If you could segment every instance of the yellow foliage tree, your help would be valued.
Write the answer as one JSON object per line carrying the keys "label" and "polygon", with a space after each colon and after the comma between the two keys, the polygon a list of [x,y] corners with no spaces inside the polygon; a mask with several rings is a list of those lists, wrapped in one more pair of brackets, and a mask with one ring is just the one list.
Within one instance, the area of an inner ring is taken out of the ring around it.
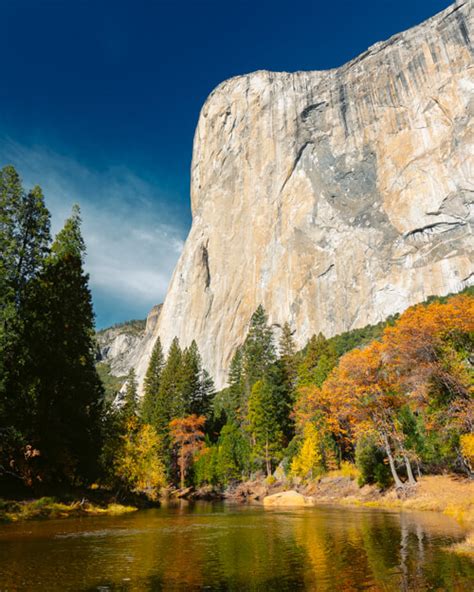
{"label": "yellow foliage tree", "polygon": [[474,433],[469,433],[461,436],[460,439],[460,448],[463,459],[471,474],[474,474]]}
{"label": "yellow foliage tree", "polygon": [[157,499],[160,489],[166,485],[165,467],[162,458],[162,447],[160,438],[151,425],[145,424],[129,432],[122,438],[122,445],[117,452],[115,463],[115,473],[124,484],[132,491],[139,493],[143,493],[153,500]]}
{"label": "yellow foliage tree", "polygon": [[324,470],[323,463],[323,458],[321,450],[321,438],[315,425],[309,422],[304,429],[304,438],[302,446],[298,454],[293,459],[290,472],[292,476],[299,477],[306,479],[311,479],[315,477]]}

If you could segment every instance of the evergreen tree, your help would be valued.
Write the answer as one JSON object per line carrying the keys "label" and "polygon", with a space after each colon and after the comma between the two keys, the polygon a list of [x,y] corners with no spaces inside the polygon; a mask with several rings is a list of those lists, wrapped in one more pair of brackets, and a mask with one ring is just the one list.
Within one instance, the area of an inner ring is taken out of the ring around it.
{"label": "evergreen tree", "polygon": [[123,404],[121,410],[121,414],[122,418],[125,423],[132,419],[136,418],[138,414],[138,387],[134,368],[131,368],[128,373],[125,385],[125,391],[123,399]]}
{"label": "evergreen tree", "polygon": [[215,395],[215,391],[213,379],[205,369],[201,369],[200,374],[197,396],[196,396],[190,409],[193,414],[202,415],[208,419],[211,415],[212,402]]}
{"label": "evergreen tree", "polygon": [[275,404],[271,386],[265,381],[259,380],[253,385],[248,404],[248,429],[250,434],[252,447],[252,455],[257,464],[263,463],[268,477],[271,474],[274,463],[281,458],[283,440],[283,436],[275,412]]}
{"label": "evergreen tree", "polygon": [[100,415],[103,397],[103,388],[95,367],[94,321],[88,277],[82,269],[85,250],[80,228],[81,220],[77,205],[52,245],[51,253],[37,279],[29,283],[26,298],[26,316],[32,321],[25,324],[22,337],[29,346],[29,359],[26,365],[23,388],[34,410],[30,435],[32,442],[39,451],[44,480],[61,481],[72,483],[88,480],[96,475],[97,463],[100,446]]}
{"label": "evergreen tree", "polygon": [[12,166],[6,166],[0,172],[0,269],[0,426],[12,421],[26,423],[28,412],[19,394],[20,390],[19,383],[22,367],[28,355],[28,343],[21,339],[21,327],[26,323],[30,323],[35,319],[25,318],[24,301],[27,284],[38,275],[49,247],[50,239],[50,215],[45,205],[41,189],[37,187],[27,193],[23,189],[19,175]]}
{"label": "evergreen tree", "polygon": [[229,386],[218,394],[214,400],[214,414],[220,416],[223,412],[225,415],[225,421],[240,423],[242,420],[242,410],[244,399],[244,381],[242,364],[243,364],[242,348],[238,347],[235,352],[230,363],[228,380]]}
{"label": "evergreen tree", "polygon": [[196,342],[193,340],[190,346],[183,351],[182,355],[181,364],[180,383],[179,388],[181,397],[180,402],[185,415],[202,415],[208,418],[210,414],[211,401],[214,395],[214,385],[212,379],[206,370],[202,366],[202,360]]}
{"label": "evergreen tree", "polygon": [[3,313],[5,305],[13,300],[17,309],[21,301],[27,282],[37,274],[48,250],[50,241],[50,215],[44,203],[44,199],[41,189],[37,186],[27,193],[23,189],[19,175],[12,166],[6,166],[0,172],[0,251],[2,255],[0,262],[0,285],[2,296],[1,305]]}
{"label": "evergreen tree", "polygon": [[164,365],[164,356],[160,338],[158,337],[154,346],[147,371],[144,381],[144,394],[142,404],[141,414],[144,422],[153,425],[156,429],[159,424],[159,415],[163,411],[160,407],[160,401],[159,397],[161,377]]}
{"label": "evergreen tree", "polygon": [[293,333],[288,322],[286,322],[283,326],[279,344],[279,355],[285,372],[287,377],[288,387],[294,388],[296,381],[297,372],[296,353],[296,347],[293,338]]}
{"label": "evergreen tree", "polygon": [[262,305],[259,306],[251,318],[249,331],[243,347],[243,366],[246,394],[249,395],[253,385],[259,380],[264,379],[266,373],[271,364],[276,360],[272,331],[268,324],[268,319],[265,311]]}
{"label": "evergreen tree", "polygon": [[298,368],[298,385],[303,386],[314,384],[320,387],[324,383],[330,372],[335,366],[337,362],[337,355],[333,344],[327,340],[323,334],[319,333],[318,335],[314,335],[309,341],[302,361]]}
{"label": "evergreen tree", "polygon": [[227,485],[229,482],[241,480],[244,475],[248,473],[250,466],[250,445],[246,437],[235,423],[227,423],[222,430],[218,442],[217,464],[216,469],[220,484]]}
{"label": "evergreen tree", "polygon": [[167,434],[169,422],[173,419],[185,416],[186,410],[182,394],[183,378],[183,354],[179,344],[179,340],[175,337],[169,349],[166,362],[161,375],[157,406],[159,412],[156,425],[159,434]]}
{"label": "evergreen tree", "polygon": [[287,369],[283,361],[280,359],[269,367],[266,374],[266,381],[271,388],[273,400],[273,413],[287,443],[294,437],[294,423],[292,415],[292,409],[295,399],[295,392],[292,384],[288,376]]}
{"label": "evergreen tree", "polygon": [[181,390],[183,403],[186,414],[198,413],[194,410],[198,405],[200,387],[201,363],[201,359],[196,342],[193,340],[190,346],[183,351],[182,359]]}

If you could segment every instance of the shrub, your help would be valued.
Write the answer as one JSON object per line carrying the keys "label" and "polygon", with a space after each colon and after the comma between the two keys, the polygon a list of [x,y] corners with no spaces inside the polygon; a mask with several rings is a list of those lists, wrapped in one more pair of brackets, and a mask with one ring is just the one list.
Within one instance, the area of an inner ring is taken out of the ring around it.
{"label": "shrub", "polygon": [[368,484],[377,484],[381,489],[385,488],[389,485],[391,478],[389,467],[385,463],[385,454],[383,450],[377,446],[372,436],[368,435],[359,438],[356,447],[356,466],[360,473],[358,480],[359,487]]}

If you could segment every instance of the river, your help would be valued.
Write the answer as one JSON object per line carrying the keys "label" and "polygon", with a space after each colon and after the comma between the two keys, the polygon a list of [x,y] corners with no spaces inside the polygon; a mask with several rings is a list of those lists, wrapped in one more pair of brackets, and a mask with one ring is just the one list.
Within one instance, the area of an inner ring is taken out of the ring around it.
{"label": "river", "polygon": [[453,520],[435,513],[405,513],[323,506],[298,510],[264,509],[259,506],[242,506],[200,502],[140,511],[119,517],[105,517],[27,522],[0,526],[0,591],[88,591],[173,591],[178,590],[287,591],[308,590],[322,592],[370,590],[387,592],[436,590],[469,591],[474,590],[474,561],[446,551],[446,546],[462,539],[465,533]]}

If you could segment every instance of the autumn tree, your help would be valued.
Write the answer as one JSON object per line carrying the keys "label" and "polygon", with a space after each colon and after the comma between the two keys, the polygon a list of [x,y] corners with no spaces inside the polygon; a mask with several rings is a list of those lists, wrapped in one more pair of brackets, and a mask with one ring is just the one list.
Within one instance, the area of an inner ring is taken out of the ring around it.
{"label": "autumn tree", "polygon": [[323,457],[322,452],[322,444],[320,434],[313,423],[308,423],[304,428],[304,432],[302,444],[297,454],[293,459],[291,465],[290,474],[305,479],[312,479],[324,471]]}
{"label": "autumn tree", "polygon": [[175,419],[170,422],[170,430],[172,442],[176,448],[180,478],[180,487],[184,489],[186,475],[191,465],[196,454],[202,449],[204,436],[203,427],[205,423],[205,416],[192,415]]}
{"label": "autumn tree", "polygon": [[166,474],[163,459],[162,441],[152,426],[147,424],[139,425],[136,419],[130,419],[127,431],[121,438],[121,442],[115,454],[114,463],[115,475],[126,489],[133,492],[144,494],[152,500],[158,499],[160,489],[166,486]]}
{"label": "autumn tree", "polygon": [[367,431],[372,431],[378,438],[387,455],[393,478],[398,488],[403,488],[403,484],[397,472],[396,463],[396,457],[399,452],[406,465],[410,483],[415,483],[411,470],[411,465],[404,447],[402,435],[396,430],[396,413],[404,405],[404,400],[389,381],[383,367],[381,355],[382,351],[382,344],[376,341],[362,350],[356,349],[350,352],[341,358],[339,365],[323,386],[323,390],[331,394],[334,402],[333,409],[342,410],[351,422],[355,435],[362,434]]}

